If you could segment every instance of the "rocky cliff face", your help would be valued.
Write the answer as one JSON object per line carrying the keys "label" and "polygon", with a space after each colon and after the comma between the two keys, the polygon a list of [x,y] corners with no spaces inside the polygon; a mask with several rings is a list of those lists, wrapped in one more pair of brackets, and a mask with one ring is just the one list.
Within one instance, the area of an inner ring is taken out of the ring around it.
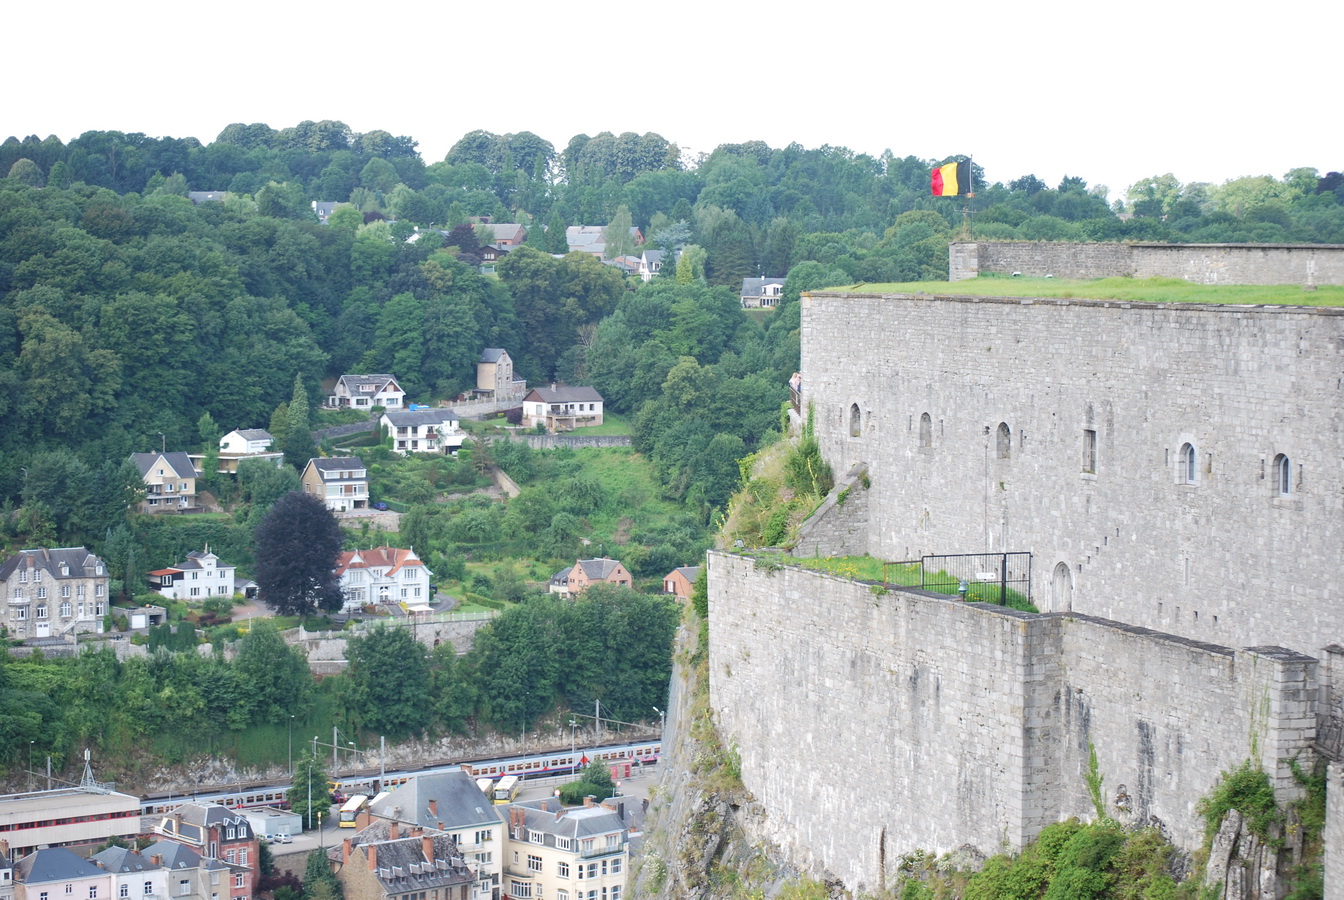
{"label": "rocky cliff face", "polygon": [[692,621],[679,632],[663,747],[662,775],[652,795],[643,848],[636,864],[633,897],[651,900],[729,900],[787,895],[800,899],[823,900],[828,893],[841,893],[837,881],[830,887],[810,879],[787,863],[787,852],[758,838],[767,812],[742,785],[734,749],[722,746],[710,714],[705,654],[698,644],[698,622]]}

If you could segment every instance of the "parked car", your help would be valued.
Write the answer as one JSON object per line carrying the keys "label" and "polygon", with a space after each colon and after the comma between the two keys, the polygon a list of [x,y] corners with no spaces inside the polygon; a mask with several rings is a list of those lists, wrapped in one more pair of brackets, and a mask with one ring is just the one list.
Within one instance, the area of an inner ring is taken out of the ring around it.
{"label": "parked car", "polygon": [[294,841],[291,835],[287,833],[277,835],[277,839],[278,843],[285,844],[290,844]]}
{"label": "parked car", "polygon": [[372,505],[375,510],[385,511],[389,509],[388,504],[384,502],[377,502]]}

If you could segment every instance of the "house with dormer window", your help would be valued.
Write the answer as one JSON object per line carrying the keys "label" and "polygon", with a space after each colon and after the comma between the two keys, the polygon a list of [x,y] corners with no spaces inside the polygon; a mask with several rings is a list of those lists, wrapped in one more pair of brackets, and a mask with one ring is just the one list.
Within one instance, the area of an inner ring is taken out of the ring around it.
{"label": "house with dormer window", "polygon": [[187,803],[178,807],[162,819],[153,830],[167,841],[186,846],[199,855],[223,863],[228,869],[227,885],[221,886],[216,900],[250,900],[255,893],[259,872],[259,839],[252,829],[249,821],[243,813],[215,803]]}
{"label": "house with dormer window", "polygon": [[340,377],[327,401],[328,407],[354,409],[367,411],[378,405],[386,409],[403,409],[405,405],[405,392],[400,387],[395,377],[389,374],[347,374]]}
{"label": "house with dormer window", "polygon": [[213,597],[231,597],[235,591],[235,566],[222,562],[207,546],[204,551],[190,551],[185,560],[170,567],[149,572],[149,585],[152,590],[172,599],[194,601],[198,602]]}
{"label": "house with dormer window", "polygon": [[102,631],[102,617],[107,614],[109,579],[105,563],[84,547],[24,550],[0,564],[0,582],[4,591],[3,622],[12,636],[20,638],[49,637]]}
{"label": "house with dormer window", "polygon": [[343,552],[337,558],[336,572],[344,599],[343,612],[355,611],[367,604],[398,604],[405,608],[427,607],[432,599],[430,581],[432,573],[412,550],[385,547]]}
{"label": "house with dormer window", "polygon": [[599,805],[590,798],[581,807],[563,807],[555,797],[511,804],[506,809],[507,818],[504,877],[506,895],[511,898],[539,898],[543,900],[621,900],[626,891],[629,868],[629,831],[619,808],[620,798]]}
{"label": "house with dormer window", "polygon": [[112,892],[113,879],[111,874],[64,846],[36,850],[19,860],[14,867],[14,893],[16,900],[114,900]]}
{"label": "house with dormer window", "polygon": [[419,410],[388,411],[380,418],[380,424],[386,431],[391,440],[393,453],[404,456],[413,453],[429,453],[455,455],[468,436],[460,427],[460,418],[450,409],[417,409]]}

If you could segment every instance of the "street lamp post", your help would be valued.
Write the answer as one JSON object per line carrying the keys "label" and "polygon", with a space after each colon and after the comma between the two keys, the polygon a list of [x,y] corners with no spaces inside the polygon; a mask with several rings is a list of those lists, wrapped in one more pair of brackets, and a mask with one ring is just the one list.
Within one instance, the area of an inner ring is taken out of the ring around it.
{"label": "street lamp post", "polygon": [[660,738],[665,730],[665,712],[654,705],[652,708],[660,717]]}
{"label": "street lamp post", "polygon": [[288,772],[291,778],[293,777],[292,748],[292,727],[295,716],[292,713],[289,718],[287,733],[288,757]]}
{"label": "street lamp post", "polygon": [[34,740],[30,740],[27,769],[28,769],[28,790],[32,792],[33,786],[32,753],[34,742]]}
{"label": "street lamp post", "polygon": [[572,715],[569,722],[571,730],[571,774],[573,775],[577,770],[576,747],[575,730],[578,722]]}

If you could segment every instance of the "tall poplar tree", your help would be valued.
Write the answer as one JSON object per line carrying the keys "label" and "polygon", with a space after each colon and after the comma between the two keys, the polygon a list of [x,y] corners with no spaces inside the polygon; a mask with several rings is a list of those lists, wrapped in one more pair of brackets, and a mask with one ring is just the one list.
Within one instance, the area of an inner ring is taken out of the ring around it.
{"label": "tall poplar tree", "polygon": [[293,392],[287,413],[286,432],[283,442],[285,461],[300,472],[317,453],[311,431],[308,397],[302,381],[302,376],[299,372],[295,378]]}

